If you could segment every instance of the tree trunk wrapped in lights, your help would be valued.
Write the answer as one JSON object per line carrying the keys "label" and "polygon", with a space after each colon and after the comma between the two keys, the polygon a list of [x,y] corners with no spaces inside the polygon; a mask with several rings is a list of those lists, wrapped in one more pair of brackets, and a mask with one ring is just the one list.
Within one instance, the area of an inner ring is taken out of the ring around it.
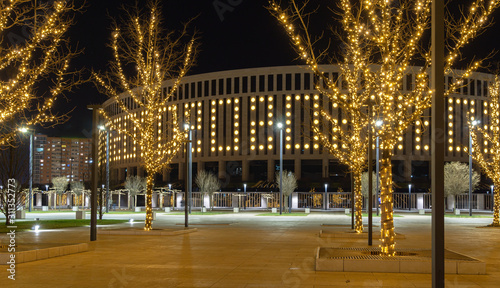
{"label": "tree trunk wrapped in lights", "polygon": [[[119,133],[118,140],[131,141],[138,151],[118,153],[112,161],[120,159],[120,157],[139,158],[144,166],[147,174],[146,195],[146,217],[144,230],[152,230],[152,197],[155,175],[168,166],[174,156],[179,150],[186,137],[180,128],[177,112],[177,106],[169,104],[180,85],[183,78],[193,63],[196,52],[195,38],[187,36],[187,24],[179,34],[172,32],[164,33],[162,20],[158,1],[152,1],[149,5],[149,14],[141,15],[139,9],[127,12],[128,18],[123,21],[123,30],[118,27],[113,30],[111,47],[114,53],[114,61],[111,66],[111,73],[104,75],[93,73],[93,77],[96,84],[101,90],[116,102],[120,111],[124,116],[117,120],[112,119],[113,115],[109,109],[99,110],[106,121],[106,127]],[[162,83],[167,80],[174,80],[171,90],[163,91]]]}
{"label": "tree trunk wrapped in lights", "polygon": [[385,254],[392,254],[395,248],[395,239],[393,215],[393,201],[392,178],[392,165],[391,161],[392,153],[392,149],[382,149],[380,163],[380,193],[381,225],[381,252]]}
{"label": "tree trunk wrapped in lights", "polygon": [[[70,117],[66,114],[53,113],[53,109],[57,99],[80,83],[79,74],[69,70],[69,62],[77,53],[70,50],[66,44],[67,40],[66,34],[72,23],[71,14],[80,10],[73,5],[73,1],[40,1],[34,7],[32,1],[22,0],[1,1],[0,8],[0,70],[1,74],[0,81],[0,146],[10,145],[19,127],[38,125],[50,127],[64,122]],[[40,89],[47,85],[47,91]]]}
{"label": "tree trunk wrapped in lights", "polygon": [[481,168],[488,177],[493,180],[494,186],[494,191],[493,195],[494,199],[493,206],[493,221],[491,226],[500,226],[499,212],[500,208],[500,103],[499,99],[500,95],[500,81],[498,75],[489,88],[489,97],[490,101],[489,105],[490,109],[489,116],[489,121],[483,128],[472,125],[471,121],[474,121],[474,117],[470,115],[469,124],[469,129],[472,139],[472,151],[469,151],[475,161],[479,164]]}
{"label": "tree trunk wrapped in lights", "polygon": [[[347,115],[346,124],[350,125],[349,135],[362,135],[361,131],[356,131],[354,127],[356,121],[360,121],[361,125],[380,120],[381,126],[376,129],[382,149],[382,173],[381,193],[382,203],[381,254],[388,255],[395,255],[392,191],[391,159],[395,148],[403,149],[403,137],[408,128],[415,124],[415,131],[418,138],[428,122],[421,119],[425,110],[430,108],[432,92],[428,83],[431,60],[430,50],[422,36],[430,29],[430,8],[432,0],[411,0],[389,1],[384,0],[356,1],[343,0],[339,1],[337,14],[341,25],[336,34],[341,39],[331,39],[329,43],[343,41],[345,50],[341,52],[341,75],[347,86],[347,93],[340,90],[335,82],[325,77],[320,65],[321,58],[328,56],[335,59],[335,53],[318,47],[321,42],[317,40],[312,41],[307,25],[313,16],[305,12],[306,6],[299,7],[294,0],[289,0],[290,6],[284,9],[274,1],[270,0],[269,10],[285,28],[296,51],[314,73],[327,84],[326,89],[317,84],[316,89],[328,96],[333,105],[337,104],[342,112],[342,116]],[[461,50],[488,25],[491,14],[500,4],[499,0],[487,1],[480,0],[475,2],[459,16],[447,13],[445,21],[447,28],[445,73],[455,79],[444,93],[446,97],[462,85],[472,72],[479,68],[481,61],[477,61],[462,70],[451,70],[462,59]],[[373,103],[373,112],[361,122],[355,115]],[[403,90],[403,79],[412,74],[416,75],[410,86]],[[352,172],[357,171],[351,164],[362,160],[352,156],[348,158]],[[328,150],[342,162],[342,153]],[[330,139],[320,136],[323,144],[327,147]],[[349,143],[364,142],[364,138],[358,137]],[[422,67],[411,68],[417,61],[423,63]],[[342,150],[343,146],[332,146],[333,150]],[[351,149],[359,149],[355,146],[346,145]],[[312,127],[316,134],[320,129]],[[337,44],[328,47],[338,48]],[[359,96],[368,94],[368,97]]]}

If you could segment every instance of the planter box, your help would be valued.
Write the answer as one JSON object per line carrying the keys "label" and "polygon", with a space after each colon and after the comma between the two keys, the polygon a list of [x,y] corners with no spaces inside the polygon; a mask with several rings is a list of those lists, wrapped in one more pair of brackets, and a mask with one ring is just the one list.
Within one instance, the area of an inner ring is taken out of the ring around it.
{"label": "planter box", "polygon": [[152,213],[152,220],[156,220],[156,213],[158,212],[154,211]]}
{"label": "planter box", "polygon": [[272,208],[272,213],[277,213],[277,208]]}
{"label": "planter box", "polygon": [[170,213],[171,212],[171,208],[169,207],[165,207],[164,210],[166,213]]}
{"label": "planter box", "polygon": [[[238,207],[234,207],[233,210],[234,213],[239,213],[239,208]],[[206,213],[206,209],[207,208],[202,208],[205,209],[204,213],[205,211]]]}
{"label": "planter box", "polygon": [[425,214],[425,210],[423,209],[419,209],[419,213],[420,215],[424,215]]}
{"label": "planter box", "polygon": [[77,211],[80,209],[76,206],[75,206],[71,208],[73,209],[72,210],[76,212]]}
{"label": "planter box", "polygon": [[135,212],[141,212],[141,207],[135,207]]}
{"label": "planter box", "polygon": [[76,216],[76,219],[86,219],[86,215],[85,211],[77,211],[75,212]]}
{"label": "planter box", "polygon": [[345,209],[345,214],[350,214],[350,208],[346,208],[348,209]]}
{"label": "planter box", "polygon": [[48,206],[42,206],[42,211],[48,211],[48,209],[49,211]]}
{"label": "planter box", "polygon": [[455,215],[460,215],[460,209],[455,209],[454,212]]}
{"label": "planter box", "polygon": [[26,218],[25,211],[26,210],[18,210],[17,212],[16,210],[15,216],[16,214],[16,219],[24,219]]}
{"label": "planter box", "polygon": [[[203,213],[207,212],[207,211],[206,207],[202,207],[202,211]],[[239,208],[234,208],[237,209]],[[238,212],[239,212],[239,211],[238,210]]]}
{"label": "planter box", "polygon": [[305,213],[308,214],[310,213],[310,208],[305,208]]}

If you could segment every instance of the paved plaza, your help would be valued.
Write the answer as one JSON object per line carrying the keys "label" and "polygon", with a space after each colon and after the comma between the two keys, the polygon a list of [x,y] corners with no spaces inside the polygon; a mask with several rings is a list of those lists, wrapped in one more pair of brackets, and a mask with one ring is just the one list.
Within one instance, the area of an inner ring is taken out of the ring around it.
{"label": "paved plaza", "polygon": [[[260,211],[216,215],[190,216],[192,227],[198,228],[195,233],[171,236],[142,236],[98,235],[98,240],[91,243],[90,251],[82,253],[19,264],[16,268],[16,281],[8,280],[5,266],[0,266],[1,287],[202,287],[404,287],[431,287],[431,274],[423,274],[319,272],[314,271],[314,252],[317,247],[367,247],[367,240],[346,238],[340,239],[319,238],[319,231],[346,231],[350,226],[351,217],[338,213],[317,212],[307,216],[256,216]],[[487,275],[446,275],[446,287],[500,287],[500,228],[476,228],[491,223],[491,218],[446,218],[446,248],[487,262]],[[405,234],[406,239],[397,240],[397,247],[431,249],[431,216],[406,213],[398,213],[404,217],[395,217],[396,232]],[[74,243],[89,242],[89,227],[80,227],[61,230],[33,232],[21,232],[17,234],[17,245],[39,243]],[[159,213],[154,228],[183,229],[184,216]],[[42,214],[38,213],[27,217],[54,218],[71,218],[73,213]],[[106,218],[144,219],[144,214],[108,214]],[[133,226],[141,229],[143,222],[127,223],[114,226],[125,228]],[[378,224],[379,218],[374,216],[374,224]],[[374,247],[380,243],[374,239]]]}

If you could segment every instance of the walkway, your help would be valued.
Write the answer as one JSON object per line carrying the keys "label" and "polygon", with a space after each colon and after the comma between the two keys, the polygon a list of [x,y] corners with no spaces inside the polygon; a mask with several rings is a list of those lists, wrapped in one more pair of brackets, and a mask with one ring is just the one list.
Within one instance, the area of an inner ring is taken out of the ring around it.
{"label": "walkway", "polygon": [[[341,214],[323,213],[314,213],[306,217],[294,216],[281,217],[269,216],[255,216],[256,212],[190,217],[193,223],[222,225],[192,225],[198,228],[198,232],[177,236],[124,236],[98,235],[98,241],[92,243],[93,251],[34,262],[19,264],[15,281],[7,280],[7,273],[3,268],[0,274],[2,287],[173,287],[305,287],[431,287],[431,274],[344,273],[314,272],[314,251],[317,246],[350,247],[367,247],[367,240],[341,240],[323,239],[318,237],[319,230],[340,231],[347,228],[320,225],[325,224],[350,225],[350,217]],[[491,223],[491,218],[446,218],[446,248],[487,262],[487,275],[446,275],[446,287],[499,287],[500,279],[500,229],[476,228]],[[405,234],[407,239],[398,240],[397,247],[431,248],[431,216],[404,214],[395,219],[396,231]],[[18,234],[18,243],[49,242],[88,242],[88,228],[73,228],[57,231],[27,232]],[[184,219],[182,215],[159,215],[154,227],[181,228]],[[104,218],[138,218],[142,215],[116,214]],[[49,215],[40,213],[37,217],[43,218]],[[141,227],[142,223],[131,224]],[[374,217],[375,223],[380,218]]]}

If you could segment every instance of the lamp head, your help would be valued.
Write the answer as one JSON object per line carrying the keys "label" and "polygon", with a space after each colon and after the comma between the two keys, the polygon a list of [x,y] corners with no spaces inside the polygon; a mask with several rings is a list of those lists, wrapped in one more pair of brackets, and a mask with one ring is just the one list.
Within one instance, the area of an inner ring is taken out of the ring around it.
{"label": "lamp head", "polygon": [[20,129],[19,127],[19,131],[23,133],[24,133],[28,132],[28,128],[25,127],[21,127]]}
{"label": "lamp head", "polygon": [[106,129],[104,125],[100,125],[98,126],[99,130],[105,131]]}
{"label": "lamp head", "polygon": [[480,122],[480,120],[474,120],[473,122],[472,120],[472,125],[475,126],[479,124]]}
{"label": "lamp head", "polygon": [[190,129],[190,125],[186,123],[185,125],[184,123],[184,128],[185,130],[189,130]]}
{"label": "lamp head", "polygon": [[375,125],[379,127],[382,126],[383,122],[382,120],[377,120],[375,123]]}
{"label": "lamp head", "polygon": [[280,122],[278,122],[277,125],[278,128],[281,129],[283,128],[283,124]]}

